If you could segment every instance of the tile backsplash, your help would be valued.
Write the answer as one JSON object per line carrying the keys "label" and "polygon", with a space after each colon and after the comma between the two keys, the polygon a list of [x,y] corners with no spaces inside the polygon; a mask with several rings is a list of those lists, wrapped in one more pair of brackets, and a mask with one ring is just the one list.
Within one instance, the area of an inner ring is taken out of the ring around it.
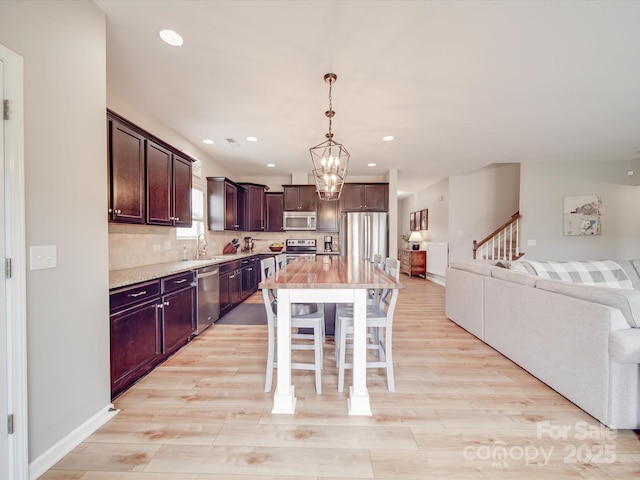
{"label": "tile backsplash", "polygon": [[[154,264],[181,261],[183,245],[187,247],[187,255],[189,259],[194,259],[196,255],[196,239],[178,239],[176,233],[178,229],[169,227],[142,225],[119,224],[109,223],[109,270],[117,270]],[[270,243],[283,242],[288,238],[303,239],[316,239],[318,248],[322,250],[325,233],[319,232],[235,232],[229,231],[219,232],[205,231],[208,255],[222,255],[223,248],[234,238],[238,238],[242,248],[244,236],[251,236],[254,241],[254,253],[270,252],[269,248]],[[339,240],[338,233],[326,233],[333,237],[334,243]]]}

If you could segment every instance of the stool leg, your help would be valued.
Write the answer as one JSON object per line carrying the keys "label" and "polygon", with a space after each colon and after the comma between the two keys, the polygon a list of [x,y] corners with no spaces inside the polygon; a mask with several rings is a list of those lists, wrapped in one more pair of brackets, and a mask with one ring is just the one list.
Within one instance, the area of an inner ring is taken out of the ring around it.
{"label": "stool leg", "polygon": [[323,345],[322,338],[323,328],[318,322],[314,328],[314,340],[315,362],[315,370],[316,390],[318,395],[322,394],[321,380],[322,358],[322,351]]}
{"label": "stool leg", "polygon": [[346,332],[347,330],[346,325],[341,325],[340,328],[339,346],[338,369],[339,373],[338,380],[338,392],[343,392],[344,388],[345,359],[346,341]]}

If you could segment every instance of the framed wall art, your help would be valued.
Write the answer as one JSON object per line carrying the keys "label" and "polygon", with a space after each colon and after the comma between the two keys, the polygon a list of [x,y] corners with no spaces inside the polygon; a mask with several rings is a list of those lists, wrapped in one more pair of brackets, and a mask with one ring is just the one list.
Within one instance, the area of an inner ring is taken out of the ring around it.
{"label": "framed wall art", "polygon": [[583,196],[565,196],[563,199],[563,232],[565,236],[582,235],[598,235],[602,234],[601,216],[601,200],[599,195],[585,195]]}
{"label": "framed wall art", "polygon": [[409,226],[410,231],[415,231],[416,229],[416,212],[411,212],[410,215],[410,228]]}
{"label": "framed wall art", "polygon": [[428,209],[424,209],[420,211],[420,230],[428,230]]}

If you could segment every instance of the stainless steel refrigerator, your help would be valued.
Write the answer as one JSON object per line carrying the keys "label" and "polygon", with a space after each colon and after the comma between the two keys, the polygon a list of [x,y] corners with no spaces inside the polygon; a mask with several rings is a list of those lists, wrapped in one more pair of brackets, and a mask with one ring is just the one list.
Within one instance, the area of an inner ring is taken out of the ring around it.
{"label": "stainless steel refrigerator", "polygon": [[388,214],[383,212],[348,212],[341,215],[340,238],[340,254],[364,259],[373,262],[375,254],[380,254],[384,260],[388,255]]}

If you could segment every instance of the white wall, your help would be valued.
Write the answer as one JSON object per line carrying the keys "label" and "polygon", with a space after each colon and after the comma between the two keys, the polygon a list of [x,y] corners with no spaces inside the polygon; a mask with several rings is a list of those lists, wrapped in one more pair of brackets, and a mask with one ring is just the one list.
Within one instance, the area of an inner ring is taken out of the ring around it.
{"label": "white wall", "polygon": [[110,404],[108,280],[108,241],[106,217],[107,200],[106,119],[105,15],[93,2],[83,1],[2,1],[0,5],[0,43],[24,57],[26,221],[27,248],[34,245],[55,245],[57,249],[57,268],[27,272],[27,312],[29,457],[31,462],[64,437]]}
{"label": "white wall", "polygon": [[471,259],[473,240],[480,241],[510,219],[519,208],[520,164],[494,164],[470,174],[451,176],[449,180],[449,227],[448,236],[450,261]]}
{"label": "white wall", "polygon": [[[547,260],[590,259],[640,259],[640,186],[630,186],[627,174],[631,164],[624,162],[544,162],[523,164],[521,170],[521,192],[520,209],[522,216],[522,248],[529,259]],[[563,236],[563,196],[568,195],[583,195],[596,194],[601,196],[603,213],[602,220],[602,235],[592,236]],[[527,240],[536,240],[537,246],[527,246]]]}

